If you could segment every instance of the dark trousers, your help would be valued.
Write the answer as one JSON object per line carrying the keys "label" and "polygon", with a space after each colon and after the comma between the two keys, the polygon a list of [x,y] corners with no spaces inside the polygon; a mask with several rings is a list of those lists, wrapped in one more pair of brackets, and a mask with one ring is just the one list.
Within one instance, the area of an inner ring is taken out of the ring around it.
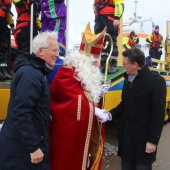
{"label": "dark trousers", "polygon": [[130,161],[124,160],[122,158],[121,162],[122,170],[152,170],[152,165],[150,164],[145,164],[134,161]]}
{"label": "dark trousers", "polygon": [[7,26],[5,22],[2,22],[4,21],[0,19],[0,64],[5,63],[6,63],[6,54],[9,50],[10,46],[10,30]]}
{"label": "dark trousers", "polygon": [[[162,51],[158,52],[158,49],[156,48],[150,48],[149,53],[150,57],[153,58],[160,60],[162,53]],[[152,64],[153,66],[157,66],[158,64],[154,62]]]}
{"label": "dark trousers", "polygon": [[[25,27],[20,28],[20,32],[16,35],[15,36],[15,40],[17,44],[18,48],[18,50],[22,51],[26,51],[29,52],[30,50],[30,24],[27,26],[23,26]],[[35,26],[34,25],[33,32],[33,37],[35,37],[38,33],[38,32]]]}
{"label": "dark trousers", "polygon": [[[113,21],[109,19],[108,20],[108,15],[97,15],[99,16],[95,16],[95,23],[94,30],[95,34],[97,34],[103,31],[104,28],[107,27],[107,33],[111,36],[113,43],[113,51],[112,55],[117,57],[118,55],[117,39],[118,35],[118,27],[114,27],[113,25]],[[110,53],[110,47],[109,47],[105,50],[107,51],[107,49],[108,49]]]}

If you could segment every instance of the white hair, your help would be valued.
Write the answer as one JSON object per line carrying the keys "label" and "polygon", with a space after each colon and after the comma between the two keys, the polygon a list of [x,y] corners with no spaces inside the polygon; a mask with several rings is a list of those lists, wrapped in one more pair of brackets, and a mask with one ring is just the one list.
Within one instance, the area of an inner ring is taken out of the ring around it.
{"label": "white hair", "polygon": [[102,82],[102,75],[98,66],[96,66],[92,63],[96,60],[92,57],[88,57],[85,55],[75,51],[76,52],[70,53],[67,55],[65,59],[65,65],[69,66],[75,69],[75,78],[79,81],[80,81],[82,85],[85,89],[86,90],[90,92],[93,99],[94,103],[98,103],[100,98],[101,90],[100,86]]}
{"label": "white hair", "polygon": [[51,38],[55,38],[57,42],[57,34],[59,33],[55,32],[51,32],[47,31],[46,32],[42,32],[38,34],[38,35],[34,37],[32,44],[32,50],[35,55],[38,51],[38,49],[42,48],[44,48],[42,47],[47,48],[49,44],[48,45],[48,40]]}

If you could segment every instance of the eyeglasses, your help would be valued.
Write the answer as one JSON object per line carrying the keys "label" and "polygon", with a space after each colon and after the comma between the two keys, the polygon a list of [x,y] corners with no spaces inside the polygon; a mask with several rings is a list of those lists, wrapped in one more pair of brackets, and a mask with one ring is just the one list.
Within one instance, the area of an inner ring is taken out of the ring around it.
{"label": "eyeglasses", "polygon": [[59,49],[50,49],[46,47],[42,47],[42,49],[46,49],[58,54],[59,53]]}

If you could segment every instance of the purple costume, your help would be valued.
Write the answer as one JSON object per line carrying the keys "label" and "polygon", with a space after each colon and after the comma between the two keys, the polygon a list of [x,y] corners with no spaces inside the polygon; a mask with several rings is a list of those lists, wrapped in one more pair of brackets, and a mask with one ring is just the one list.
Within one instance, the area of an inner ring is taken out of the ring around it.
{"label": "purple costume", "polygon": [[41,10],[42,14],[41,21],[42,19],[42,31],[47,31],[45,30],[54,31],[58,31],[58,39],[59,47],[63,49],[65,52],[66,40],[65,36],[66,26],[66,6],[64,2],[66,0],[59,0],[62,2],[58,3],[60,2],[57,3],[57,0],[42,0]]}

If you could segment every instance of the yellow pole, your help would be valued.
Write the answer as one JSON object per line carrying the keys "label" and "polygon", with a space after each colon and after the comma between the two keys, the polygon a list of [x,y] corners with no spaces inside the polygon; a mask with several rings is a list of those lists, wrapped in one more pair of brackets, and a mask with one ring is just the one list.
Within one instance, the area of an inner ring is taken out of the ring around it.
{"label": "yellow pole", "polygon": [[123,17],[121,17],[120,22],[120,32],[118,37],[117,40],[118,49],[119,53],[117,61],[118,61],[118,66],[122,66],[123,61],[122,63],[122,57],[123,43]]}

